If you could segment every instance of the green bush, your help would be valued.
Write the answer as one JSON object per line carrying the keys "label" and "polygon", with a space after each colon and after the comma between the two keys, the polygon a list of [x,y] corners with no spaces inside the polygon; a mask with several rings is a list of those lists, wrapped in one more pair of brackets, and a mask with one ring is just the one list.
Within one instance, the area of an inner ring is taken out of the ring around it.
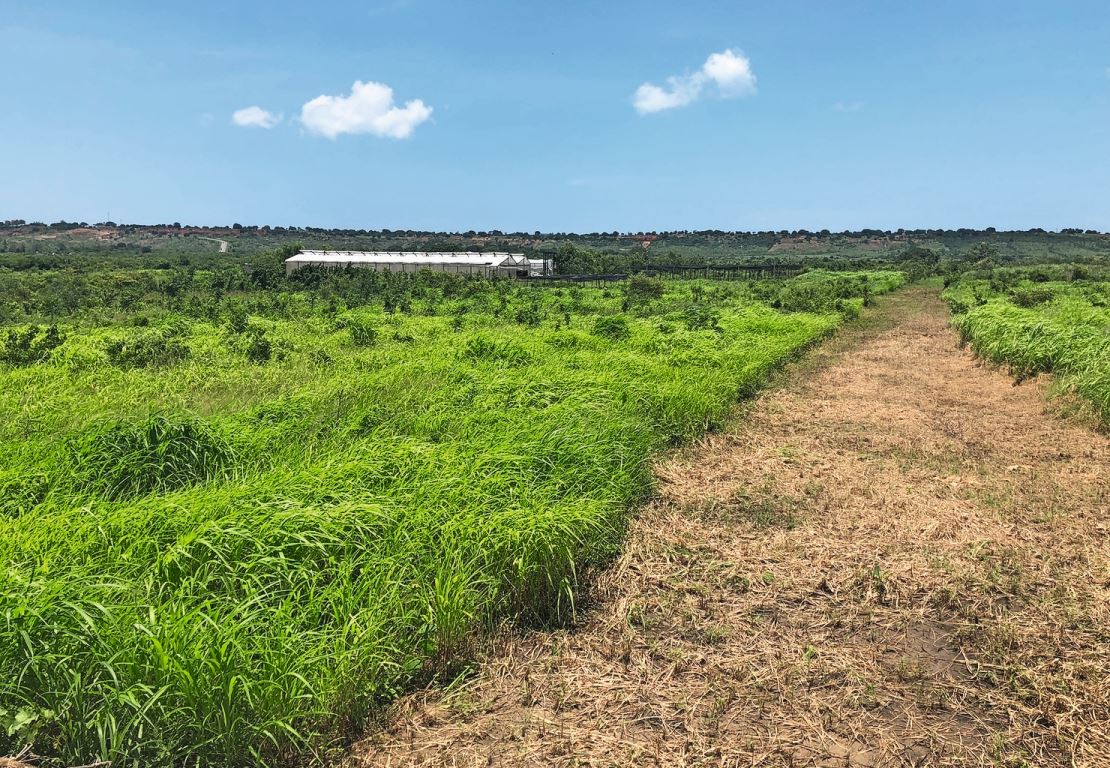
{"label": "green bush", "polygon": [[631,330],[629,326],[628,321],[625,317],[618,315],[612,316],[602,316],[595,319],[592,330],[594,335],[613,341],[619,341],[627,339],[631,337]]}
{"label": "green bush", "polygon": [[359,319],[348,321],[347,327],[349,331],[352,343],[356,346],[361,347],[366,347],[373,346],[377,341],[379,332],[376,326],[367,321]]}
{"label": "green bush", "polygon": [[204,424],[193,418],[155,415],[139,422],[112,422],[98,425],[69,441],[67,450],[78,491],[112,500],[133,498],[156,492],[162,493],[223,477],[231,465],[232,453],[227,443]]}
{"label": "green bush", "polygon": [[230,334],[237,335],[246,332],[249,326],[249,316],[245,307],[240,303],[236,303],[229,304],[226,315],[226,326],[227,330]]}
{"label": "green bush", "polygon": [[662,298],[667,290],[665,284],[661,279],[638,275],[634,275],[626,283],[624,289],[629,305],[635,307]]}
{"label": "green bush", "polygon": [[148,330],[130,338],[111,341],[107,343],[104,349],[106,356],[112,364],[122,368],[139,368],[151,366],[166,366],[179,363],[189,357],[190,349],[174,330],[170,329]]}
{"label": "green bush", "polygon": [[492,362],[512,366],[526,365],[533,359],[526,350],[512,343],[494,341],[482,336],[478,336],[468,339],[459,356],[466,360]]}
{"label": "green bush", "polygon": [[249,330],[249,340],[245,350],[247,359],[251,362],[257,364],[263,364],[270,361],[273,356],[273,345],[268,338],[264,329],[252,326]]}
{"label": "green bush", "polygon": [[1040,287],[1030,287],[1028,288],[1017,288],[1010,293],[1010,301],[1015,305],[1021,307],[1028,308],[1036,306],[1052,300],[1054,298],[1054,294],[1052,290]]}
{"label": "green bush", "polygon": [[838,303],[848,299],[862,299],[863,306],[869,306],[874,296],[894,289],[905,283],[905,274],[899,271],[854,272],[831,272],[820,270],[813,270],[786,281],[779,287],[772,301],[773,305],[787,312],[819,312],[836,311],[838,306],[846,306]]}
{"label": "green bush", "polygon": [[9,329],[0,352],[0,362],[12,366],[25,366],[47,361],[54,350],[60,346],[65,340],[56,325],[45,327],[33,325],[22,330],[16,329]]}
{"label": "green bush", "polygon": [[720,331],[719,318],[719,313],[707,305],[696,303],[689,306],[683,311],[683,320],[688,330],[695,331],[707,330]]}

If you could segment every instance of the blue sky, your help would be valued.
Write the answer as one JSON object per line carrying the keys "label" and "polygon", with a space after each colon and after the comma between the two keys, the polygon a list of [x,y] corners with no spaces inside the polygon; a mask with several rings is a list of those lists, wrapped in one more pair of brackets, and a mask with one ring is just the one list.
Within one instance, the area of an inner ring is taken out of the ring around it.
{"label": "blue sky", "polygon": [[1110,7],[1103,2],[579,2],[442,2],[438,0],[379,0],[375,2],[42,2],[0,0],[0,219],[261,224],[399,229],[553,231],[903,227],[1110,228]]}

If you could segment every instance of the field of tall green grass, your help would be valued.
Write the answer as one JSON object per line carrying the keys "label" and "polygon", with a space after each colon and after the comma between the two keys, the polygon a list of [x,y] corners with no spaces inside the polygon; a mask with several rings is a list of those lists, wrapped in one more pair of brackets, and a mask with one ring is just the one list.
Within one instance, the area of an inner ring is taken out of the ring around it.
{"label": "field of tall green grass", "polygon": [[953,323],[960,335],[961,343],[969,344],[976,355],[995,364],[1004,365],[1018,381],[1043,373],[1055,373],[1061,386],[1090,402],[1103,425],[1110,426],[1110,270],[1100,267],[1070,267],[1066,265],[1046,265],[1042,267],[995,269],[986,274],[969,273],[942,294],[954,311]]}
{"label": "field of tall green grass", "polygon": [[0,752],[24,749],[70,765],[112,760],[113,766],[282,764],[310,760],[359,730],[379,705],[415,683],[457,674],[483,632],[502,617],[545,623],[570,616],[581,575],[618,551],[630,508],[651,491],[651,456],[723,423],[734,401],[757,390],[776,367],[827,334],[874,295],[899,286],[900,272],[810,275],[780,284],[639,283],[611,289],[510,286],[433,276],[395,278],[318,275],[295,287],[228,291],[204,275],[150,277],[126,303],[99,299],[69,313],[29,295],[9,310],[22,318],[0,332]]}

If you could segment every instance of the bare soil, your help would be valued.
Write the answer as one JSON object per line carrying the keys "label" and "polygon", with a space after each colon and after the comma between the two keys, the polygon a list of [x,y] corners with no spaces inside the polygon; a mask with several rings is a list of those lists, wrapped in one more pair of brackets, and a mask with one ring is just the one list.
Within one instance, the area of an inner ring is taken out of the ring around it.
{"label": "bare soil", "polygon": [[657,468],[659,495],[632,523],[624,555],[592,586],[593,603],[573,627],[535,633],[508,628],[495,637],[476,675],[448,689],[421,690],[393,706],[383,727],[354,746],[350,766],[672,766],[1110,766],[1110,440],[1081,424],[1054,416],[1041,382],[1013,386],[1004,373],[981,366],[958,347],[943,305],[931,289],[914,287],[883,299],[878,308],[786,374],[783,384],[746,407],[732,428],[668,458]]}

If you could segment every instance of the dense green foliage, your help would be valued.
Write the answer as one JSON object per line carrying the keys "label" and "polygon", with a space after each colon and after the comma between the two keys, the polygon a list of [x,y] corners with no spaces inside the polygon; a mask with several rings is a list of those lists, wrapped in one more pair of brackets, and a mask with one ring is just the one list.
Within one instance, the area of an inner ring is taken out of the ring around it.
{"label": "dense green foliage", "polygon": [[1057,374],[1062,384],[1092,403],[1103,423],[1110,424],[1110,268],[1096,266],[1046,265],[1024,268],[972,270],[948,287],[943,295],[955,312],[954,322],[963,343],[969,344],[978,356],[997,364],[1005,365],[1019,381],[1046,371]]}
{"label": "dense green foliage", "polygon": [[[640,281],[611,289],[534,287],[445,276],[306,271],[289,284],[261,265],[248,276],[231,271],[117,270],[75,275],[42,272],[6,301],[22,324],[11,327],[0,387],[0,754],[23,746],[72,764],[110,759],[116,765],[281,763],[353,731],[379,702],[421,679],[457,669],[477,635],[498,615],[546,621],[568,615],[581,570],[612,556],[621,539],[626,512],[650,487],[649,457],[661,447],[696,436],[724,419],[734,401],[761,386],[770,370],[835,328],[850,309],[902,281],[900,273],[802,276],[795,281],[727,284]],[[54,317],[61,329],[29,331],[26,321]]]}
{"label": "dense green foliage", "polygon": [[0,363],[15,366],[29,365],[47,360],[63,341],[57,326],[52,325],[45,329],[35,324],[19,329],[8,329],[0,350]]}
{"label": "dense green foliage", "polygon": [[851,315],[857,315],[862,307],[869,305],[873,296],[889,291],[901,284],[903,279],[901,273],[893,272],[831,272],[815,270],[784,282],[769,297],[773,306],[790,311],[821,311],[829,306]]}
{"label": "dense green foliage", "polygon": [[228,242],[229,253],[244,258],[299,242],[307,247],[340,250],[403,250],[520,251],[532,256],[544,254],[562,257],[564,272],[623,272],[636,263],[700,264],[764,260],[802,262],[808,266],[835,269],[880,268],[903,261],[908,253],[920,249],[941,258],[954,258],[979,242],[990,244],[1005,264],[1032,260],[1040,262],[1071,262],[1104,259],[1110,252],[1110,235],[1081,229],[1009,231],[962,229],[865,229],[841,232],[798,230],[757,231],[687,230],[643,233],[621,232],[436,232],[405,230],[329,229],[313,227],[254,226],[192,227],[178,223],[148,226],[101,223],[91,228],[86,224],[58,222],[52,224],[0,221],[0,267],[21,270],[84,268],[107,262],[130,267],[210,266],[227,262],[219,253],[216,239]]}

